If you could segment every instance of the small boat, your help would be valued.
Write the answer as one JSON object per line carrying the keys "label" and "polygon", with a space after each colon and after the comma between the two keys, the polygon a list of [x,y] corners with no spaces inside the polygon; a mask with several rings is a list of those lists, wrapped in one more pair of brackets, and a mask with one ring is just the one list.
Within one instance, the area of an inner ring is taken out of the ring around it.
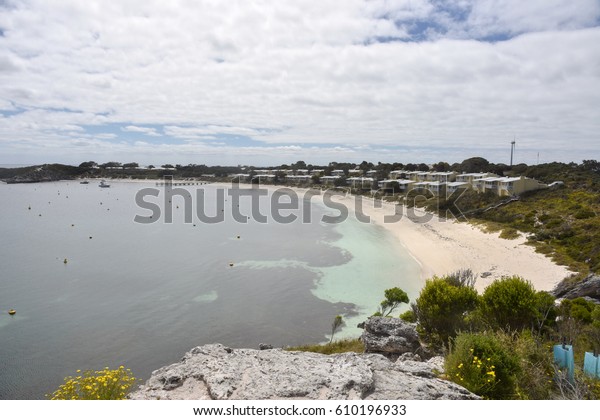
{"label": "small boat", "polygon": [[99,185],[100,188],[109,188],[110,186],[110,184],[107,184],[106,181],[102,180]]}
{"label": "small boat", "polygon": [[89,181],[81,181],[80,184],[89,184]]}
{"label": "small boat", "polygon": [[12,309],[11,308],[8,312],[9,316],[10,314],[11,316],[16,314],[16,310]]}

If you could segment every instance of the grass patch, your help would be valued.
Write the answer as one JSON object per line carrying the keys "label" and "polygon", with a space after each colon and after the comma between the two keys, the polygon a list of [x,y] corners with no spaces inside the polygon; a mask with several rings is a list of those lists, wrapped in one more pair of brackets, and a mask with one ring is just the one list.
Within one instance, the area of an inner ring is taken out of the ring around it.
{"label": "grass patch", "polygon": [[328,355],[332,354],[352,352],[359,353],[364,353],[364,344],[358,339],[345,339],[343,340],[335,341],[332,343],[323,344],[307,345],[292,347],[286,347],[285,351],[301,351],[319,353]]}
{"label": "grass patch", "polygon": [[507,239],[517,239],[521,236],[517,229],[509,227],[502,229],[502,230],[499,236],[500,238]]}

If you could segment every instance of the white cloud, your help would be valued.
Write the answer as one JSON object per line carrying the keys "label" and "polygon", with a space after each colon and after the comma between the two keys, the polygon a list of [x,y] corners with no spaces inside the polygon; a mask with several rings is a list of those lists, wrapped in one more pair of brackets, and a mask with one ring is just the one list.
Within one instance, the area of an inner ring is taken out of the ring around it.
{"label": "white cloud", "polygon": [[[424,1],[412,0],[257,2],[181,1],[177,3],[154,0],[120,2],[15,0],[19,7],[0,11],[0,110],[6,111],[0,121],[0,152],[30,160],[22,150],[41,158],[50,150],[69,160],[78,159],[85,153],[105,153],[118,160],[136,160],[135,153],[160,156],[234,159],[237,152],[244,158],[269,159],[340,159],[419,160],[427,155],[434,161],[450,159],[450,152],[394,155],[393,146],[450,148],[468,157],[476,151],[493,159],[506,159],[499,153],[516,134],[520,146],[572,161],[598,150],[596,133],[600,132],[600,52],[599,3],[595,1],[530,0],[526,2],[487,0]],[[107,124],[156,138],[149,144],[120,144],[115,133],[97,133]],[[229,135],[263,141],[266,147],[238,148],[221,145]],[[410,40],[423,22],[429,23],[429,41],[379,43],[380,39]],[[520,35],[507,41],[488,43],[476,39]],[[169,137],[186,140],[184,145],[169,143]],[[76,151],[69,150],[72,141],[80,141]],[[92,125],[96,134],[82,131]]]}
{"label": "white cloud", "polygon": [[147,127],[142,127],[130,125],[129,126],[123,127],[121,129],[122,131],[127,132],[131,132],[142,133],[149,136],[160,136],[162,135],[158,133],[155,128]]}
{"label": "white cloud", "polygon": [[213,125],[208,125],[204,126],[181,127],[177,126],[165,126],[164,129],[166,135],[184,139],[216,139],[215,134],[223,134],[245,136],[254,136],[260,133],[260,131],[255,129],[244,127],[223,126]]}

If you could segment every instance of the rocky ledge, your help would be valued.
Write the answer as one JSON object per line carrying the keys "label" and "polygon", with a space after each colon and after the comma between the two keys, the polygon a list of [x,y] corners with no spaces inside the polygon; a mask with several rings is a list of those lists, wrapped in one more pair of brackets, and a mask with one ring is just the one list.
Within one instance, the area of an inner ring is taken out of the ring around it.
{"label": "rocky ledge", "polygon": [[154,399],[211,399],[215,400],[282,399],[333,399],[337,400],[354,399],[388,400],[403,399],[479,399],[475,395],[458,385],[438,378],[438,373],[443,367],[443,358],[433,358],[426,362],[415,360],[408,355],[394,362],[379,354],[366,354],[346,353],[329,356],[315,353],[288,351],[281,349],[256,350],[252,349],[232,349],[219,344],[212,344],[194,348],[185,355],[180,362],[155,370],[147,382],[130,395],[131,399],[149,400]]}
{"label": "rocky ledge", "polygon": [[590,274],[581,281],[572,285],[569,281],[563,281],[554,289],[553,293],[556,297],[572,299],[580,297],[583,297],[595,303],[600,303],[600,275],[594,274]]}

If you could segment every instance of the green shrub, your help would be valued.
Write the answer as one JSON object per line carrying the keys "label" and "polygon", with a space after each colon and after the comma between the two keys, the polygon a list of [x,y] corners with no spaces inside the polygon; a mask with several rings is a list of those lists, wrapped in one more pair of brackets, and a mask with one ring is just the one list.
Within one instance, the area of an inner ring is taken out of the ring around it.
{"label": "green shrub", "polygon": [[564,299],[561,303],[560,308],[560,312],[562,317],[569,317],[581,322],[584,324],[592,324],[592,313],[596,306],[594,303],[590,302],[583,298],[579,297],[574,299]]}
{"label": "green shrub", "polygon": [[593,327],[596,328],[600,329],[600,305],[595,305],[595,306],[591,314]]}
{"label": "green shrub", "polygon": [[449,337],[455,336],[457,332],[468,327],[467,319],[468,313],[476,308],[478,300],[478,294],[474,288],[454,285],[446,278],[439,278],[435,276],[427,281],[413,307],[417,320],[422,331],[432,339],[445,343]]}
{"label": "green shrub", "polygon": [[524,328],[529,328],[534,325],[537,315],[537,304],[536,293],[531,283],[517,276],[512,277],[505,277],[495,281],[486,288],[481,298],[480,310],[483,317],[492,327],[496,328],[512,330],[520,330]]}
{"label": "green shrub", "polygon": [[551,399],[553,391],[553,385],[554,368],[552,348],[550,344],[542,342],[528,331],[524,331],[514,337],[509,338],[509,344],[519,360],[520,369],[519,373],[516,377],[516,398],[521,399],[534,400]]}
{"label": "green shrub", "polygon": [[400,314],[399,318],[407,322],[413,323],[417,322],[417,319],[415,314],[413,310],[411,309],[412,310],[407,310],[407,311],[401,314]]}
{"label": "green shrub", "polygon": [[590,209],[582,209],[574,213],[574,217],[577,219],[587,219],[593,217],[597,216],[596,215],[594,211]]}
{"label": "green shrub", "polygon": [[505,239],[516,239],[520,237],[518,230],[514,228],[509,227],[503,229],[500,234],[499,237]]}
{"label": "green shrub", "polygon": [[472,392],[486,399],[510,399],[516,395],[516,377],[520,370],[517,357],[510,347],[505,344],[496,334],[490,333],[461,333],[456,338],[450,353],[446,359],[445,368],[448,379],[460,384]]}

